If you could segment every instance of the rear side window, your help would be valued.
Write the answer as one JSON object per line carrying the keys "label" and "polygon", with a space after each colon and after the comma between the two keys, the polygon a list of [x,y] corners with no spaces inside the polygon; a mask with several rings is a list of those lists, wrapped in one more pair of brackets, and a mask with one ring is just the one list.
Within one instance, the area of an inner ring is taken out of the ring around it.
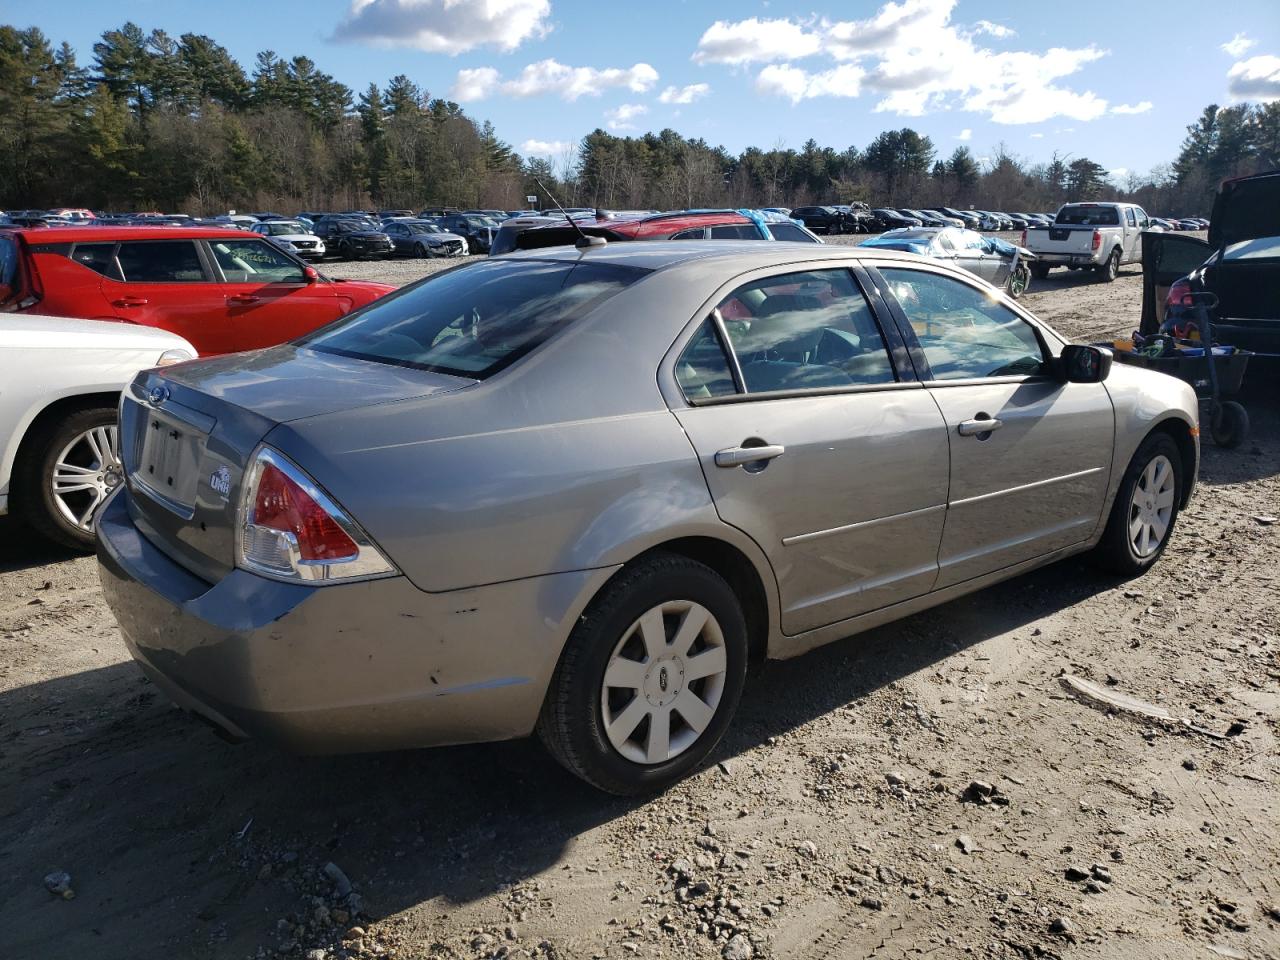
{"label": "rear side window", "polygon": [[121,243],[118,252],[119,266],[126,282],[174,283],[185,282],[204,282],[206,278],[194,241],[139,241]]}
{"label": "rear side window", "polygon": [[115,254],[116,243],[80,243],[75,245],[69,257],[77,263],[111,279],[119,281],[123,279]]}
{"label": "rear side window", "polygon": [[735,394],[737,390],[727,355],[713,324],[710,320],[704,322],[696,335],[683,352],[676,365],[676,378],[685,396],[691,400],[696,400]]}
{"label": "rear side window", "polygon": [[581,318],[647,274],[646,270],[607,264],[517,260],[491,260],[441,274],[388,297],[302,341],[307,345],[322,351],[476,379],[486,379],[539,346],[559,330]]}
{"label": "rear side window", "polygon": [[7,237],[0,237],[0,284],[12,288],[16,287],[17,269],[18,260],[16,246],[13,240]]}
{"label": "rear side window", "polygon": [[705,228],[699,227],[678,232],[672,235],[670,239],[675,240],[689,240],[693,239],[700,240],[705,238]]}
{"label": "rear side window", "polygon": [[770,223],[767,228],[775,240],[812,243],[816,241],[811,236],[795,224],[785,223]]}
{"label": "rear side window", "polygon": [[1137,221],[1134,209],[1132,208],[1126,208],[1125,213],[1127,222],[1129,226],[1137,226]]}
{"label": "rear side window", "polygon": [[718,239],[752,240],[761,239],[759,232],[750,224],[713,225],[710,229],[710,239]]}

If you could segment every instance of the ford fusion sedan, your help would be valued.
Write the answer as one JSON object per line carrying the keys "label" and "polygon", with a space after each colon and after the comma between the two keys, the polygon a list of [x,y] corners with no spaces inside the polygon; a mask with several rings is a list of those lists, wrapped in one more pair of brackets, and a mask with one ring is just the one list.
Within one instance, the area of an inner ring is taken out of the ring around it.
{"label": "ford fusion sedan", "polygon": [[537,735],[566,767],[608,792],[656,789],[692,770],[716,746],[737,707],[749,662],[789,657],[1084,550],[1122,574],[1139,575],[1159,558],[1192,491],[1198,464],[1197,398],[1183,381],[1111,363],[1108,351],[1068,343],[991,286],[954,267],[901,252],[776,242],[624,243],[520,252],[437,274],[290,345],[140,374],[122,401],[121,445],[127,481],[99,516],[99,559],[105,595],[142,670],[175,700],[234,737],[263,737],[302,751],[362,751]]}
{"label": "ford fusion sedan", "polygon": [[0,311],[117,321],[165,330],[185,338],[204,356],[276,345],[318,328],[394,289],[387,284],[330,279],[259,237],[242,231],[203,228],[67,227],[55,231],[0,231]]}

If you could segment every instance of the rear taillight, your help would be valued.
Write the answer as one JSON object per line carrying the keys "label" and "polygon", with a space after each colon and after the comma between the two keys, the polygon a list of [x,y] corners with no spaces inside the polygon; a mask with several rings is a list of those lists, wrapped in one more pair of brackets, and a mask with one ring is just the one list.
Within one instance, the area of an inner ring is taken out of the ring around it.
{"label": "rear taillight", "polygon": [[397,572],[352,519],[299,468],[282,455],[264,446],[256,452],[245,476],[238,523],[237,564],[243,568],[277,579],[326,582],[392,574]]}
{"label": "rear taillight", "polygon": [[1166,308],[1173,307],[1188,307],[1192,305],[1191,296],[1193,292],[1190,281],[1184,278],[1173,283],[1169,289],[1166,300]]}
{"label": "rear taillight", "polygon": [[1102,235],[1100,231],[1095,229],[1092,236],[1091,249],[1096,252],[1100,247],[1102,242]]}

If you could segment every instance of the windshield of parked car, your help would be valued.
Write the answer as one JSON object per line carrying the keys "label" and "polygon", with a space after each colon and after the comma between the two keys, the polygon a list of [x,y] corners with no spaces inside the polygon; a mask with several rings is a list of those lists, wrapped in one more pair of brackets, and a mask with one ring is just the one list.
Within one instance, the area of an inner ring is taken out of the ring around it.
{"label": "windshield of parked car", "polygon": [[445,232],[441,228],[434,224],[426,223],[411,223],[405,225],[411,233],[418,234],[437,234]]}
{"label": "windshield of parked car", "polygon": [[[1057,214],[1056,223],[1063,225],[1088,225],[1092,226],[1111,225],[1118,225],[1120,222],[1118,210],[1113,207],[1085,206],[1069,206],[1061,209]],[[1013,216],[1023,216],[1017,213]]]}
{"label": "windshield of parked car", "polygon": [[275,236],[293,235],[304,234],[308,232],[299,222],[274,221],[262,224],[262,228],[268,235]]}
{"label": "windshield of parked car", "polygon": [[536,348],[561,328],[577,320],[648,273],[641,269],[607,264],[525,260],[491,260],[435,276],[381,300],[301,342],[315,349],[363,359],[483,380]]}

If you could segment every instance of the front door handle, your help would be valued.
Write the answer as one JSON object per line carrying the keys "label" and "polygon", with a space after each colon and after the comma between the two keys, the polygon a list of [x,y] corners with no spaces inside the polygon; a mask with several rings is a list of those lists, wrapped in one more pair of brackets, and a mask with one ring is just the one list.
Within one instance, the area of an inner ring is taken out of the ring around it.
{"label": "front door handle", "polygon": [[958,426],[958,431],[961,436],[979,436],[990,433],[1001,428],[1004,424],[999,418],[980,417],[960,422]]}
{"label": "front door handle", "polygon": [[110,302],[114,306],[123,308],[130,307],[143,306],[148,304],[147,298],[133,297],[123,297]]}
{"label": "front door handle", "polygon": [[250,304],[259,302],[260,298],[257,296],[245,294],[246,295],[232,295],[227,297],[228,302],[234,304]]}
{"label": "front door handle", "polygon": [[774,459],[784,454],[786,447],[779,445],[746,446],[733,447],[718,451],[715,455],[716,466],[724,468],[730,468],[753,463],[760,463]]}

